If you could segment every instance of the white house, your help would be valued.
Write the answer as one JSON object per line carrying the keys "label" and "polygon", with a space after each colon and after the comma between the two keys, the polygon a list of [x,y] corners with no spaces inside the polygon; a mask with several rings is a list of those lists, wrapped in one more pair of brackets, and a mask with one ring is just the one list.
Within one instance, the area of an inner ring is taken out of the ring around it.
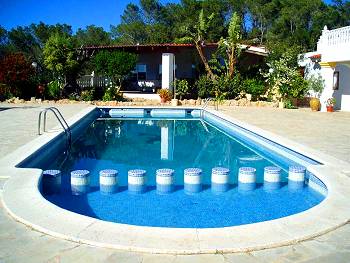
{"label": "white house", "polygon": [[327,99],[332,97],[336,99],[335,109],[346,111],[350,111],[350,26],[340,28],[329,31],[325,25],[317,45],[317,51],[306,53],[304,61],[299,64],[305,67],[305,77],[307,78],[313,74],[320,74],[325,82],[325,88],[320,98],[321,104],[321,111],[326,111],[326,103]]}

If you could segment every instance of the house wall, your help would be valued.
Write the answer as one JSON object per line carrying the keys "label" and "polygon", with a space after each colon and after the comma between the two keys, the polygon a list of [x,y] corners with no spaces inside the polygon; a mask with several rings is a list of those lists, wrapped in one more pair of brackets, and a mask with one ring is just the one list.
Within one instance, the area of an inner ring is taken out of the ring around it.
{"label": "house wall", "polygon": [[[192,67],[193,64],[196,64],[196,54],[194,50],[186,49],[182,50],[174,53],[175,57],[175,64],[177,65],[176,72],[176,78],[180,79],[187,78],[194,78]],[[139,54],[139,59],[138,64],[147,64],[147,80],[161,80],[161,76],[159,73],[159,67],[162,63],[162,52],[154,52],[150,53],[145,53]]]}
{"label": "house wall", "polygon": [[139,54],[139,59],[138,64],[143,64],[147,65],[147,80],[161,80],[160,76],[159,75],[159,65],[162,64],[162,53],[141,53],[143,54]]}
{"label": "house wall", "polygon": [[337,101],[336,106],[336,108],[341,110],[344,111],[350,111],[350,64],[337,64],[335,71],[339,71],[339,89],[334,91],[333,96],[336,100]]}
{"label": "house wall", "polygon": [[[321,98],[321,103],[322,105],[321,110],[325,111],[325,101],[327,98],[334,97],[337,102],[334,108],[344,111],[350,111],[350,69],[350,26],[340,28],[328,31],[327,26],[325,26],[319,39],[317,46],[317,53],[321,55],[321,73],[325,81],[325,88]],[[339,90],[333,90],[334,80],[333,75],[337,70],[339,73]]]}
{"label": "house wall", "polygon": [[[329,68],[323,70],[327,70],[330,72],[327,81],[332,82],[325,86],[325,89],[322,94],[320,99],[321,103],[325,103],[328,98],[333,97],[335,98],[337,102],[334,109],[345,111],[350,111],[350,64],[342,63],[338,63],[334,69]],[[305,76],[306,80],[312,76],[322,75],[322,68],[318,62],[314,62],[309,58],[305,58],[303,62]],[[339,71],[339,89],[337,90],[330,89],[329,86],[333,86],[333,81],[332,76],[334,71]],[[310,96],[315,96],[310,90]]]}

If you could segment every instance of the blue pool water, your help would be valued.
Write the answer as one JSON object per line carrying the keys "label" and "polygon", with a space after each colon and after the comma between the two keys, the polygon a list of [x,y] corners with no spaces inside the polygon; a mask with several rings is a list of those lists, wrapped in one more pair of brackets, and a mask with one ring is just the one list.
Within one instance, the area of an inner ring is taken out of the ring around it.
{"label": "blue pool water", "polygon": [[[61,207],[77,213],[109,221],[134,225],[164,227],[205,228],[233,226],[280,218],[306,210],[318,204],[324,199],[324,195],[308,187],[298,191],[291,191],[287,185],[287,171],[289,166],[296,163],[283,158],[272,159],[270,151],[257,145],[255,147],[241,139],[230,136],[206,122],[196,119],[189,120],[121,119],[110,118],[96,120],[80,137],[74,144],[70,155],[61,167],[62,157],[58,156],[55,161],[40,167],[44,169],[58,168],[63,171],[61,194],[45,195],[48,200]],[[197,167],[203,170],[204,191],[194,195],[186,195],[183,190],[183,170],[190,167]],[[161,168],[170,168],[175,170],[176,191],[168,195],[158,195],[155,189],[155,171]],[[70,170],[86,169],[91,172],[90,192],[82,196],[72,196],[70,188]],[[221,194],[213,194],[210,188],[211,169],[218,166],[226,167],[231,170],[229,191]],[[127,190],[127,171],[132,169],[143,169],[147,171],[148,192],[140,195],[130,194]],[[237,181],[238,167],[249,166],[257,169],[258,189],[245,193],[237,191]],[[99,190],[98,172],[104,169],[115,169],[119,171],[119,191],[111,195],[103,195]],[[278,166],[282,168],[283,188],[272,192],[266,192],[263,188],[263,169],[267,166]]]}

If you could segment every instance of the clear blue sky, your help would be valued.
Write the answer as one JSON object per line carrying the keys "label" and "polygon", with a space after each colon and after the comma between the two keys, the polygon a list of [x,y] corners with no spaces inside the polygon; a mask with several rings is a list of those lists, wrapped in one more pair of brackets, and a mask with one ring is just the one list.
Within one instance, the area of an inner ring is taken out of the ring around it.
{"label": "clear blue sky", "polygon": [[[138,3],[138,0],[0,0],[0,25],[9,30],[14,27],[28,25],[42,21],[47,24],[65,23],[71,25],[74,32],[79,28],[85,28],[85,26],[93,24],[98,26],[102,26],[105,30],[109,31],[111,25],[117,25],[120,21],[120,16],[123,12],[127,4],[131,2]],[[161,0],[160,2],[164,4],[170,2],[178,3],[181,0]],[[331,2],[331,0],[325,0],[325,2]]]}
{"label": "clear blue sky", "polygon": [[[138,3],[138,0],[0,0],[0,25],[4,27],[8,30],[14,27],[28,25],[42,21],[47,24],[65,23],[71,25],[75,32],[80,27],[85,29],[85,26],[93,24],[98,26],[102,26],[105,30],[109,31],[110,25],[117,25],[120,21],[120,16],[123,12],[127,4],[131,2]],[[164,4],[170,2],[179,2],[179,0],[161,0],[160,2]]]}

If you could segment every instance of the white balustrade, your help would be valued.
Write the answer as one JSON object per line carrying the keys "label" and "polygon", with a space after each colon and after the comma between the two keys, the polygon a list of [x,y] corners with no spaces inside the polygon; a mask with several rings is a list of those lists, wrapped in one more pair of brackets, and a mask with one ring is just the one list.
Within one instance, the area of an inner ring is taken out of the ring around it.
{"label": "white balustrade", "polygon": [[348,27],[344,27],[332,30],[329,30],[325,27],[320,38],[318,43],[318,47],[320,46],[324,48],[333,46],[332,47],[341,45],[348,44],[350,43],[350,26],[346,26]]}
{"label": "white balustrade", "polygon": [[328,30],[326,26],[325,26],[317,44],[317,52],[322,55],[322,61],[330,62],[334,62],[349,61],[350,59],[350,26],[348,26],[332,30]]}
{"label": "white balustrade", "polygon": [[110,79],[106,77],[101,76],[83,75],[85,76],[81,76],[78,80],[77,78],[77,83],[81,88],[100,87],[104,87],[109,86],[110,82]]}

